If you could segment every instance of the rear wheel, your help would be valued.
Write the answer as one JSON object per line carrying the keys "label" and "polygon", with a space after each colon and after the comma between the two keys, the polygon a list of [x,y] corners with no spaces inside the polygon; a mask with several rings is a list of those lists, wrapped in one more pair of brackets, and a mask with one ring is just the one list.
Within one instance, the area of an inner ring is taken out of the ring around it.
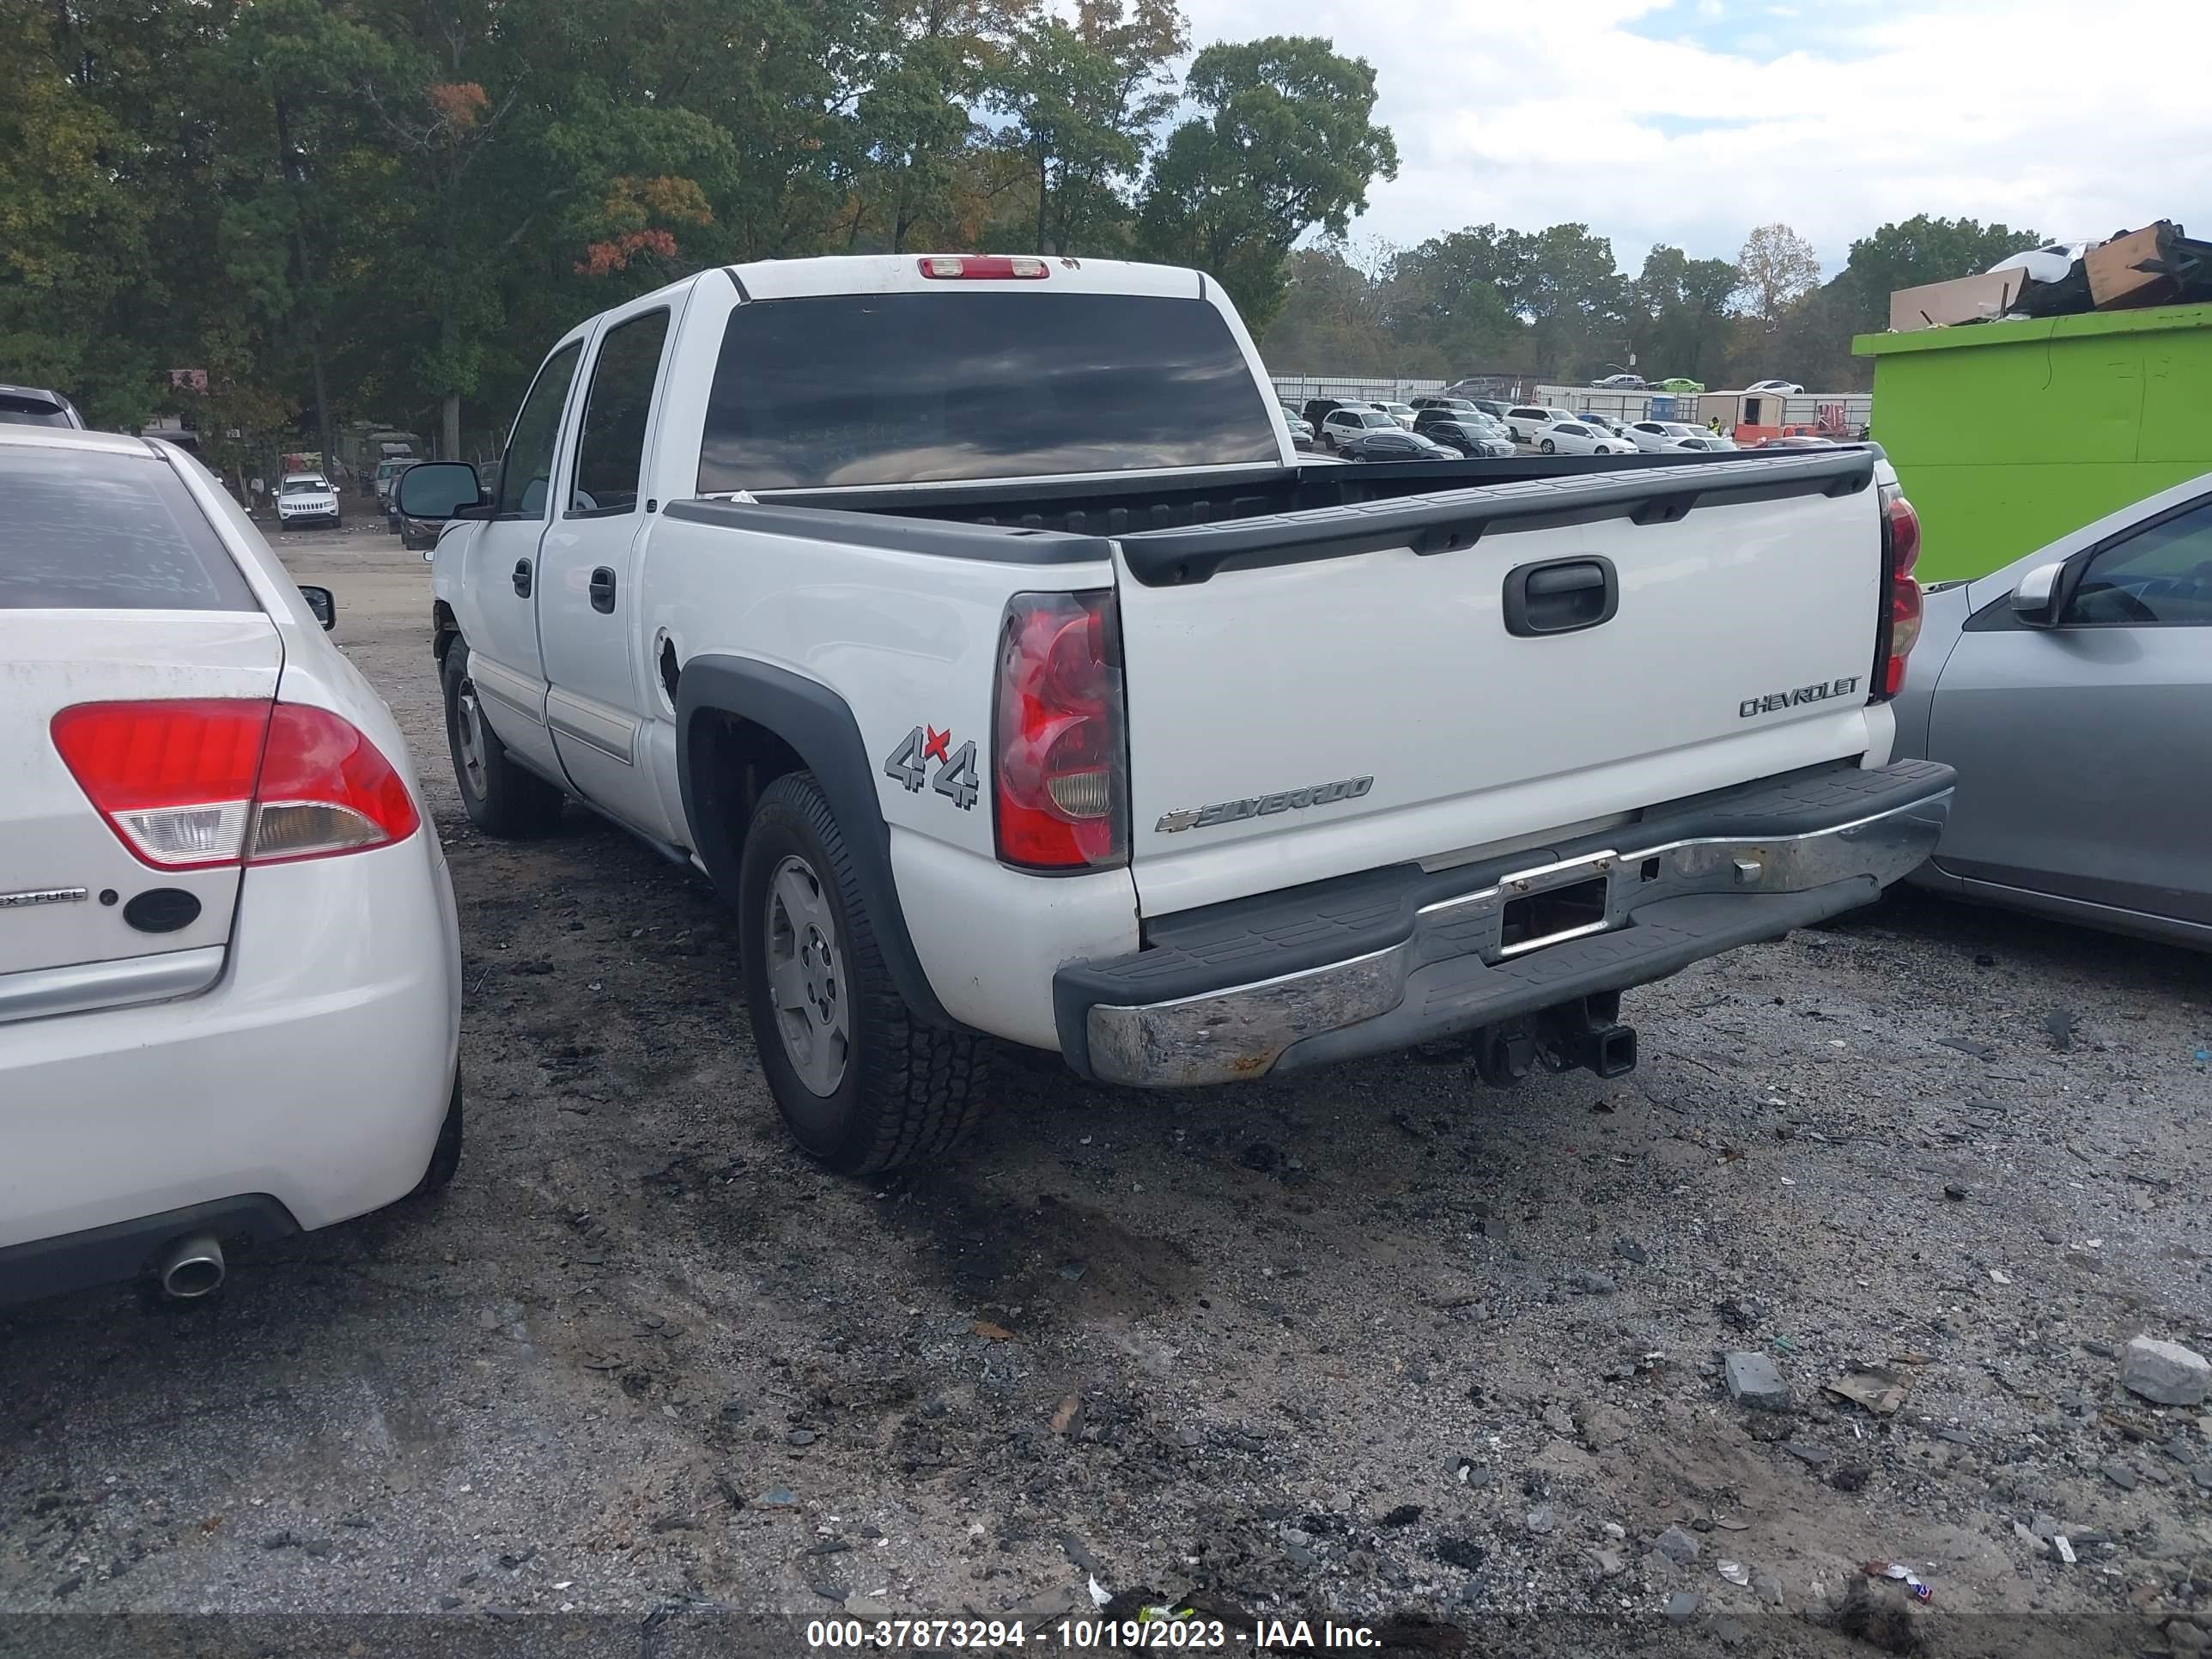
{"label": "rear wheel", "polygon": [[484,832],[507,839],[544,835],[558,823],[563,799],[561,791],[515,763],[482,711],[479,696],[469,672],[470,653],[465,640],[456,639],[449,647],[442,672],[447,730],[457,784],[469,819]]}
{"label": "rear wheel", "polygon": [[804,1148],[830,1168],[849,1175],[874,1173],[944,1153],[980,1118],[987,1092],[989,1046],[985,1039],[926,1024],[908,1009],[889,978],[840,829],[811,773],[781,777],[763,792],[745,841],[738,877],[739,922],[745,957],[746,1003],[762,1066],[785,1121]]}
{"label": "rear wheel", "polygon": [[442,1190],[451,1183],[457,1171],[460,1158],[464,1131],[463,1083],[457,1066],[447,1113],[426,1171],[410,1196],[425,1196]]}

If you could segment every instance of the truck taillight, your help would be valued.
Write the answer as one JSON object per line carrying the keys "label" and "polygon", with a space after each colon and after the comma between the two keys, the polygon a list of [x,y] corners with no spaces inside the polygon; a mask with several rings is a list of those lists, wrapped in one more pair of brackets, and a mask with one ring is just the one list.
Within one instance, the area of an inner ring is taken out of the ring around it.
{"label": "truck taillight", "polygon": [[1121,865],[1127,859],[1129,836],[1122,684],[1117,615],[1111,591],[1018,594],[1010,602],[1001,638],[994,739],[994,782],[997,851],[1001,861],[1021,868],[1065,872]]}
{"label": "truck taillight", "polygon": [[927,278],[957,280],[1041,280],[1048,276],[1048,268],[1043,258],[1028,256],[935,255],[922,257],[917,263],[921,274]]}
{"label": "truck taillight", "polygon": [[1886,580],[1881,621],[1882,641],[1872,696],[1877,701],[1896,696],[1904,684],[1907,659],[1917,638],[1923,622],[1923,594],[1913,572],[1921,550],[1922,532],[1917,513],[1896,484],[1885,484],[1881,489],[1886,544]]}
{"label": "truck taillight", "polygon": [[244,697],[86,703],[63,708],[49,728],[56,749],[95,809],[140,861],[163,870],[286,861],[359,850],[405,839],[420,821],[403,780],[367,737],[342,717],[321,708]]}

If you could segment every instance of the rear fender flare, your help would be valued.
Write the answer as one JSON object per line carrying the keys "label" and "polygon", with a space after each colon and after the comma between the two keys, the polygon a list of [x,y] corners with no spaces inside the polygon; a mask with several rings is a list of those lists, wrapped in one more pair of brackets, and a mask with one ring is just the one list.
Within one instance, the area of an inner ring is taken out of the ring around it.
{"label": "rear fender flare", "polygon": [[[889,830],[878,799],[875,775],[857,720],[842,697],[820,683],[751,659],[708,654],[682,664],[676,696],[679,788],[693,843],[720,895],[735,914],[738,907],[735,851],[742,847],[746,826],[730,823],[729,794],[709,786],[694,768],[706,755],[707,723],[718,714],[753,722],[790,745],[823,790],[851,857],[887,971],[903,1000],[916,1018],[942,1027],[957,1028],[930,985],[908,933],[891,866]],[[754,944],[745,940],[743,949],[750,960]]]}

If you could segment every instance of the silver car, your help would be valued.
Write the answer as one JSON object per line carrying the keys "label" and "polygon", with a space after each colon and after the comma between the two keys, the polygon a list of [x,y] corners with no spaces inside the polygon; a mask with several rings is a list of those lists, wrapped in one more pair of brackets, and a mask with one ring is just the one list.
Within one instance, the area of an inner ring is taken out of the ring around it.
{"label": "silver car", "polygon": [[1937,759],[1957,768],[1957,792],[1936,854],[1912,879],[1971,901],[2011,906],[2104,928],[2212,950],[2212,857],[2204,830],[2212,816],[2212,477],[2209,473],[2094,522],[1984,578],[1932,586],[1896,710],[1898,756]]}

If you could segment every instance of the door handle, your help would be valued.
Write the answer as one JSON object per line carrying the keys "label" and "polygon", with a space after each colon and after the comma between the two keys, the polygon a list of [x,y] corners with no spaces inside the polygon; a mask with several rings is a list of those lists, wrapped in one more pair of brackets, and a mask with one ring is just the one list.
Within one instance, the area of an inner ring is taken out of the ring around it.
{"label": "door handle", "polygon": [[617,586],[616,574],[610,567],[598,567],[592,571],[589,584],[589,595],[592,607],[601,613],[610,614],[615,610]]}
{"label": "door handle", "polygon": [[532,592],[532,568],[529,559],[517,561],[512,574],[512,582],[514,593],[520,597],[529,597]]}
{"label": "door handle", "polygon": [[1504,587],[1504,617],[1508,633],[1519,637],[1534,637],[1577,631],[1601,625],[1613,617],[1619,606],[1619,582],[1613,563],[1600,555],[1549,561],[1515,568],[1507,574]]}

